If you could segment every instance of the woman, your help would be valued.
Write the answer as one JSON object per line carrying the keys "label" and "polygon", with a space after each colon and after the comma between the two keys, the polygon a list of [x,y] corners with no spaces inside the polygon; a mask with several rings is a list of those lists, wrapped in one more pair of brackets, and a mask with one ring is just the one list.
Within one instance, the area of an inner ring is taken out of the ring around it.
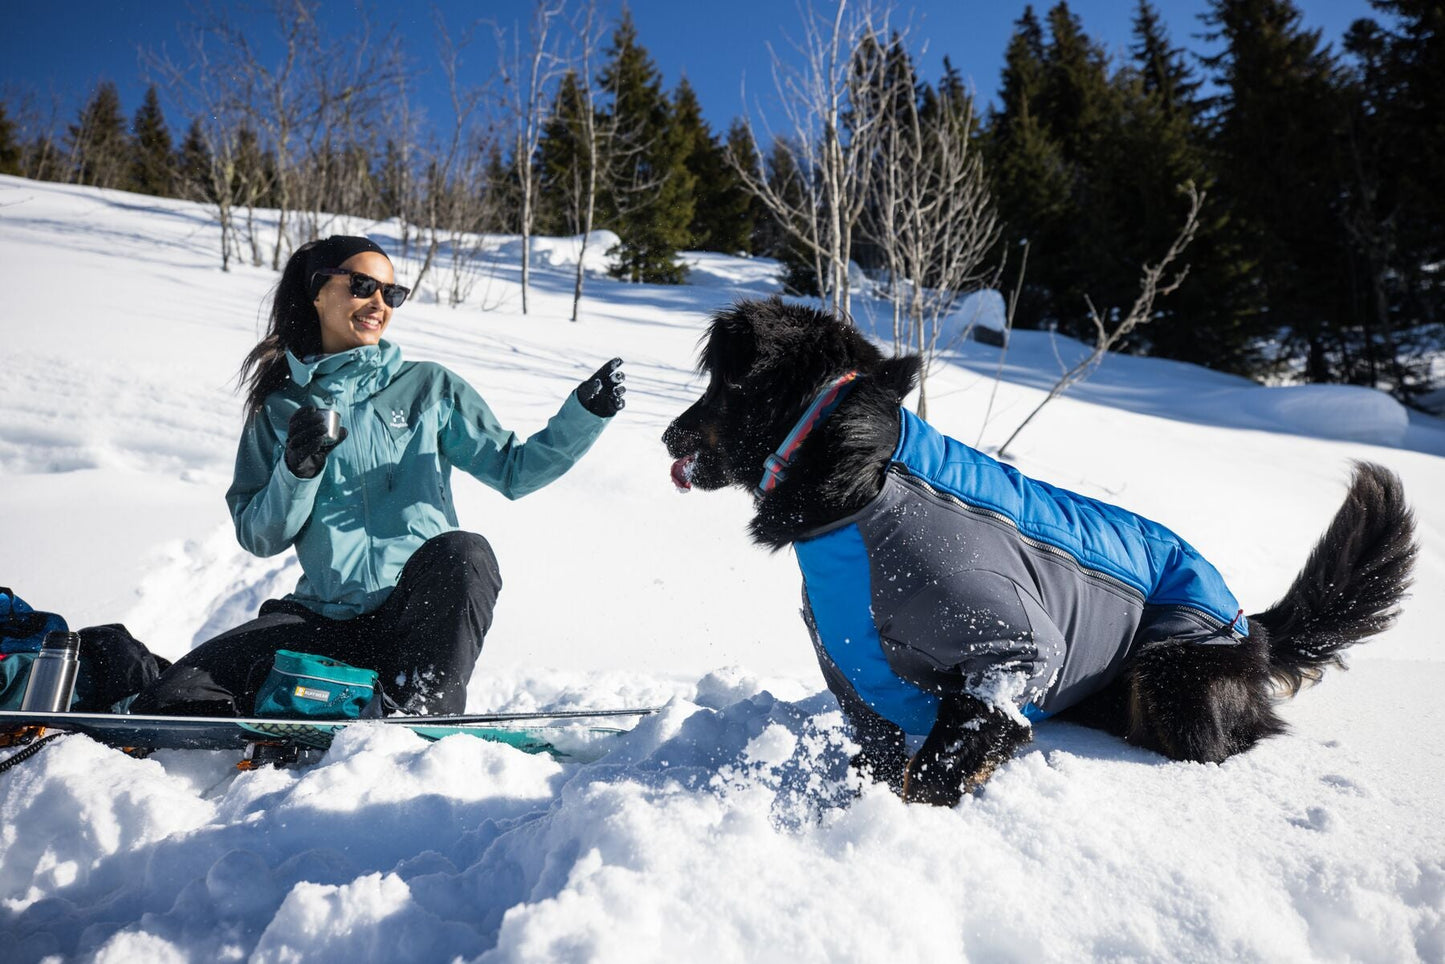
{"label": "woman", "polygon": [[[288,261],[273,299],[269,330],[243,363],[247,418],[227,499],[241,546],[260,556],[273,556],[294,545],[303,573],[294,594],[262,604],[257,618],[204,643],[179,660],[137,698],[130,712],[184,715],[249,715],[277,649],[299,650],[379,671],[383,691],[408,714],[463,713],[466,687],[488,629],[501,583],[495,556],[483,536],[459,530],[450,488],[450,469],[458,467],[513,499],[557,479],[582,456],[625,401],[620,359],[613,359],[571,394],[545,428],[525,441],[502,428],[474,388],[440,364],[404,362],[397,347],[381,338],[409,291],[394,282],[393,266],[381,248],[364,237],[335,236],[302,246]],[[340,429],[328,425],[328,412],[340,413]]]}

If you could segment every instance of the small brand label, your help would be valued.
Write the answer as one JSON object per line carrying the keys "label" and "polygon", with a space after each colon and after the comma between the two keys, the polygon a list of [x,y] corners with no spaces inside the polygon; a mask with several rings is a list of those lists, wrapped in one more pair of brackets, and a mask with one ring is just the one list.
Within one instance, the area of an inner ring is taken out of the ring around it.
{"label": "small brand label", "polygon": [[295,689],[293,695],[299,698],[323,702],[329,701],[331,695],[329,691],[298,685]]}
{"label": "small brand label", "polygon": [[400,429],[406,429],[408,426],[405,410],[392,409],[389,424],[391,428]]}

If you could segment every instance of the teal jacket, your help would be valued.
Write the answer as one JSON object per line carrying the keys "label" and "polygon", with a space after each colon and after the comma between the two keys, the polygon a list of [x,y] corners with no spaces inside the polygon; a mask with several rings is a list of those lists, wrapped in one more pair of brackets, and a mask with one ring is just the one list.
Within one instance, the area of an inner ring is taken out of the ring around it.
{"label": "teal jacket", "polygon": [[[449,481],[454,465],[514,500],[557,479],[587,451],[608,421],[588,412],[572,393],[546,427],[525,441],[502,427],[477,392],[459,376],[435,363],[404,362],[398,348],[382,339],[378,346],[357,348],[304,363],[288,353],[292,382],[267,397],[261,410],[248,420],[238,448],[233,482],[226,497],[241,546],[257,556],[273,556],[294,545],[304,575],[290,598],[330,618],[347,619],[379,608],[395,586],[408,559],[428,538],[459,528]],[[284,454],[290,416],[301,406],[337,409],[349,433],[314,479],[299,479],[285,465]]]}

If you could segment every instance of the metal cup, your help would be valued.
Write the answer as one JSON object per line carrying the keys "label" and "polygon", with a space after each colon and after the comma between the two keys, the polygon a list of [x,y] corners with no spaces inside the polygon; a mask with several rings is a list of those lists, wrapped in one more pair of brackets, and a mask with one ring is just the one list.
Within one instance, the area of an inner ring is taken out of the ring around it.
{"label": "metal cup", "polygon": [[319,409],[325,420],[325,430],[327,438],[333,442],[340,440],[341,430],[341,417],[338,411],[327,409]]}

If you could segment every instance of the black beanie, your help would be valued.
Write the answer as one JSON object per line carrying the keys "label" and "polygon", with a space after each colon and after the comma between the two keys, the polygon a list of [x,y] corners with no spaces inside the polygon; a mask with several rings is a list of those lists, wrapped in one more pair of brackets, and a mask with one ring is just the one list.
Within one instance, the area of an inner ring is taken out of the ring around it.
{"label": "black beanie", "polygon": [[368,251],[387,256],[384,250],[368,238],[357,236],[334,235],[322,240],[314,242],[299,249],[298,253],[304,253],[306,258],[305,267],[309,296],[313,301],[329,276],[316,276],[316,272],[325,268],[336,268],[357,254]]}

